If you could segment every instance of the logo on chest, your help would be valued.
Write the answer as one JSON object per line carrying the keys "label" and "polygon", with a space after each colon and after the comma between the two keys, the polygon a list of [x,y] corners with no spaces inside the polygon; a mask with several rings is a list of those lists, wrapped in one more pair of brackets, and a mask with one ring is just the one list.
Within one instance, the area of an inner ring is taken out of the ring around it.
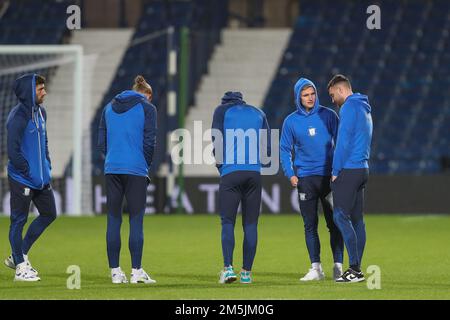
{"label": "logo on chest", "polygon": [[308,135],[312,137],[316,135],[316,128],[314,128],[310,127],[309,129],[308,127]]}

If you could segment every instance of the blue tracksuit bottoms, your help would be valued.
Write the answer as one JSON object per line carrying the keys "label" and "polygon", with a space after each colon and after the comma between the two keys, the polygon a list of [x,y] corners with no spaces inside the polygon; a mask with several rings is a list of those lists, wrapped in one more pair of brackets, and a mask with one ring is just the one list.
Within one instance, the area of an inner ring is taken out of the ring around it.
{"label": "blue tracksuit bottoms", "polygon": [[334,207],[334,220],[341,232],[349,257],[349,262],[351,267],[357,270],[360,268],[366,240],[366,235],[365,226],[363,218],[364,200],[364,192],[366,184],[368,180],[368,168],[363,168],[359,169],[342,169],[337,178],[331,185],[333,193]]}
{"label": "blue tracksuit bottoms", "polygon": [[231,266],[233,262],[233,254],[235,243],[234,232],[234,228],[239,205],[241,205],[243,218],[242,219],[244,233],[243,254],[243,270],[251,271],[257,247],[257,227],[261,204],[261,176],[259,172],[253,171],[236,171],[221,177],[219,189],[219,208],[221,217],[222,229],[222,249],[224,261],[224,266]]}
{"label": "blue tracksuit bottoms", "polygon": [[344,246],[342,236],[338,228],[333,221],[333,200],[331,195],[330,182],[330,176],[320,176],[315,175],[300,178],[297,186],[299,197],[299,201],[300,211],[303,218],[306,243],[310,258],[311,263],[321,262],[320,257],[320,243],[318,231],[318,204],[320,199],[327,227],[330,233],[330,243],[335,263],[342,263]]}

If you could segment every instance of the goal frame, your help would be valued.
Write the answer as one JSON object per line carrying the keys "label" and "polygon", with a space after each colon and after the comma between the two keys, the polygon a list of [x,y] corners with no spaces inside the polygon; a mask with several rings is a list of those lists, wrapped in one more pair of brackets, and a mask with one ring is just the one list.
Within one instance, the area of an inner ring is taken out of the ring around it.
{"label": "goal frame", "polygon": [[70,215],[82,215],[81,209],[82,197],[82,123],[83,101],[83,47],[80,45],[0,45],[0,54],[61,54],[65,53],[73,54],[74,58],[74,69],[73,80],[74,84],[73,88],[74,92],[73,104],[74,108],[73,129],[73,147],[72,170],[73,187],[72,204],[68,213]]}

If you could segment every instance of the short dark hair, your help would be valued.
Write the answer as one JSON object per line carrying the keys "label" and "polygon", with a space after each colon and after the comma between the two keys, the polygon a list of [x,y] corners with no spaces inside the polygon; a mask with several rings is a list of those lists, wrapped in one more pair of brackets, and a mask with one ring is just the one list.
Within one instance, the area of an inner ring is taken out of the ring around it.
{"label": "short dark hair", "polygon": [[338,74],[334,76],[333,77],[329,82],[327,88],[328,90],[332,87],[339,83],[345,82],[347,86],[351,89],[351,84],[348,78],[341,74]]}
{"label": "short dark hair", "polygon": [[36,75],[35,79],[36,85],[42,84],[46,84],[45,83],[46,80],[44,76],[40,75]]}

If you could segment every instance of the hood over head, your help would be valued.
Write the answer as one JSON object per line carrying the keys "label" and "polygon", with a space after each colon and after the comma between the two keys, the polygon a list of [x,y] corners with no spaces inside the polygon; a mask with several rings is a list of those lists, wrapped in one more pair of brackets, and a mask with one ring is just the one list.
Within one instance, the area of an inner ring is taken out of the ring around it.
{"label": "hood over head", "polygon": [[243,104],[247,103],[243,100],[243,96],[241,92],[237,92],[227,91],[222,98],[222,104]]}
{"label": "hood over head", "polygon": [[[316,112],[319,106],[319,102],[318,93],[316,87],[312,81],[308,79],[304,78],[300,78],[296,83],[294,87],[294,94],[295,102],[297,109],[301,114],[306,115],[311,114]],[[306,87],[307,86],[312,86],[316,92],[316,96],[315,103],[313,108],[310,112],[306,112],[306,108],[301,104],[300,94],[304,87]]]}
{"label": "hood over head", "polygon": [[27,109],[32,110],[36,103],[36,74],[26,74],[15,80],[14,87],[14,92],[18,99]]}

